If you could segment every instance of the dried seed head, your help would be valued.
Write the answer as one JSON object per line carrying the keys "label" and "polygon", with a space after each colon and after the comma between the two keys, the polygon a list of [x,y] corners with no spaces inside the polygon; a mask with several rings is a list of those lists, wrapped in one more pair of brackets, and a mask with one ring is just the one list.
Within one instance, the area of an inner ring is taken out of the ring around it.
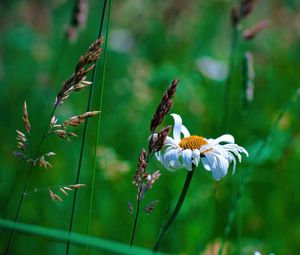
{"label": "dried seed head", "polygon": [[56,124],[58,120],[54,115],[51,119],[50,124],[52,126],[56,125]]}
{"label": "dried seed head", "polygon": [[240,18],[240,10],[238,6],[233,6],[231,10],[231,22],[232,26],[235,26],[233,27],[237,26],[238,22],[239,24]]}
{"label": "dried seed head", "polygon": [[48,152],[48,153],[44,155],[50,157],[56,155],[56,153],[52,152]]}
{"label": "dried seed head", "polygon": [[77,0],[75,6],[72,17],[71,25],[69,27],[66,32],[67,37],[69,41],[74,41],[77,37],[78,30],[79,30],[85,27],[86,22],[88,15],[88,1],[86,0]]}
{"label": "dried seed head", "polygon": [[16,157],[22,160],[22,159],[26,159],[26,154],[25,156],[24,152],[20,151],[13,151],[12,154]]}
{"label": "dried seed head", "polygon": [[159,202],[159,200],[154,200],[156,201],[153,201],[147,205],[146,205],[144,209],[147,214],[150,214],[155,208]]}
{"label": "dried seed head", "polygon": [[84,122],[86,118],[92,117],[98,114],[100,112],[98,111],[90,111],[92,112],[87,112],[81,115],[74,116],[72,117],[68,120],[64,121],[64,125],[67,126],[73,126],[75,127]]}
{"label": "dried seed head", "polygon": [[55,196],[54,192],[50,189],[48,189],[51,200],[54,201],[55,200]]}
{"label": "dried seed head", "polygon": [[26,138],[24,137],[26,137],[25,134],[18,130],[16,130],[16,131],[18,135],[18,136]]}
{"label": "dried seed head", "polygon": [[243,38],[246,40],[250,40],[254,38],[260,31],[268,27],[270,23],[269,22],[268,20],[263,20],[256,24],[252,27],[245,30],[244,30],[243,34]]}
{"label": "dried seed head", "polygon": [[73,74],[69,79],[64,82],[57,96],[55,101],[55,105],[59,105],[63,103],[63,101],[67,99],[72,91],[78,91],[85,87],[89,85],[89,83],[85,81],[85,76],[86,78],[87,73],[94,69],[95,63],[99,57],[102,51],[101,45],[102,45],[103,40],[104,39],[100,38],[90,46],[87,52],[82,56],[80,58],[75,68],[75,70]]}
{"label": "dried seed head", "polygon": [[73,189],[67,186],[64,186],[63,189],[67,190],[72,191]]}
{"label": "dried seed head", "polygon": [[84,184],[75,184],[73,185],[68,185],[69,187],[75,189],[87,186]]}
{"label": "dried seed head", "polygon": [[41,156],[38,160],[40,168],[41,167],[43,167],[47,169],[48,167],[52,168],[52,166],[49,162],[45,160],[44,156]]}
{"label": "dried seed head", "polygon": [[132,215],[133,215],[134,210],[131,202],[129,200],[128,203],[128,213]]}
{"label": "dried seed head", "polygon": [[172,126],[168,126],[164,128],[158,132],[157,136],[157,140],[156,144],[155,149],[156,152],[160,151],[165,143],[166,138],[168,135]]}
{"label": "dried seed head", "polygon": [[58,195],[54,193],[54,197],[57,201],[62,202],[63,202],[63,199]]}
{"label": "dried seed head", "polygon": [[63,189],[65,188],[60,188],[60,191],[66,196],[69,194]]}
{"label": "dried seed head", "polygon": [[147,154],[144,148],[143,148],[140,153],[140,155],[138,161],[138,166],[135,172],[133,179],[133,184],[135,184],[138,188],[139,189],[143,183],[144,178],[145,170],[147,166],[147,164],[146,160]]}
{"label": "dried seed head", "polygon": [[153,117],[151,121],[150,128],[151,133],[155,133],[154,132],[158,125],[159,125],[162,123],[163,119],[168,113],[173,103],[173,98],[176,92],[177,87],[179,82],[179,80],[174,80],[167,90],[163,96],[161,101],[157,108]]}
{"label": "dried seed head", "polygon": [[24,122],[25,130],[26,128],[27,133],[30,133],[31,128],[31,124],[30,124],[28,116],[27,107],[26,101],[24,101],[23,110],[23,118],[22,118]]}
{"label": "dried seed head", "polygon": [[256,0],[242,0],[242,1],[240,5],[240,14],[241,18],[243,18],[249,15],[252,11],[254,7],[255,1]]}

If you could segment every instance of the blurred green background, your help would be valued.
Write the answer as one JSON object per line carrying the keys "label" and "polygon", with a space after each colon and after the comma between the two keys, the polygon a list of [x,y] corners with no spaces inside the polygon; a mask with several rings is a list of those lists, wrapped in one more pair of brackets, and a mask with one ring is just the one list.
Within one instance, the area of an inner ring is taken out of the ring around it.
{"label": "blurred green background", "polygon": [[[195,174],[184,205],[162,246],[162,251],[178,254],[216,254],[224,233],[229,213],[233,211],[240,189],[242,193],[223,254],[253,254],[256,249],[265,254],[298,254],[300,247],[300,192],[299,188],[300,174],[299,167],[300,161],[299,100],[295,97],[300,81],[299,63],[300,55],[300,2],[295,0],[275,1],[268,0],[258,1],[252,13],[242,21],[238,28],[239,32],[231,86],[228,127],[220,128],[224,110],[224,92],[230,54],[231,36],[230,14],[232,6],[239,1],[219,0],[206,1],[154,0],[113,0],[107,50],[107,63],[100,131],[100,141],[97,150],[96,184],[91,231],[91,235],[129,244],[134,217],[127,213],[128,199],[134,204],[136,191],[132,179],[141,147],[147,146],[150,120],[163,93],[173,79],[181,79],[172,111],[180,114],[191,133],[214,138],[226,133],[233,134],[238,144],[244,146],[251,156],[238,165],[235,175],[229,174],[219,182],[214,181],[210,173],[199,167]],[[11,153],[15,148],[16,129],[24,130],[21,117],[23,101],[27,101],[29,116],[32,126],[31,139],[33,152],[46,124],[57,93],[63,81],[69,78],[79,57],[97,37],[103,1],[90,0],[86,28],[79,32],[77,40],[70,43],[65,39],[65,31],[71,19],[74,2],[65,0],[45,1],[4,1],[0,3],[0,83],[1,125],[0,217],[7,219],[14,218],[28,170],[27,164],[13,157]],[[150,171],[161,170],[162,176],[145,198],[145,204],[154,200],[161,201],[151,215],[141,214],[138,225],[135,244],[150,249],[168,208],[173,208],[185,179],[185,169],[172,174],[163,169],[154,159],[149,166]],[[54,151],[58,155],[50,159],[53,169],[35,168],[29,184],[29,192],[46,187],[75,183],[81,139],[73,139],[72,143],[51,136],[42,147],[43,152]],[[72,200],[72,195],[65,197],[63,203],[53,203],[46,190],[26,194],[19,221],[64,230],[68,229]],[[97,117],[90,121],[81,179],[88,187],[80,189],[75,218],[74,231],[85,234],[87,225],[93,162],[94,158]],[[12,243],[11,254],[64,254],[65,244],[37,237],[17,233]],[[253,54],[255,77],[254,99],[246,106],[243,102],[242,67],[243,55],[247,50]],[[88,90],[71,95],[55,114],[61,121],[71,116],[85,112]],[[250,41],[243,40],[242,31],[262,20],[268,20],[271,25]],[[103,71],[103,57],[98,66],[92,108],[97,109],[100,96],[100,83]],[[4,252],[10,231],[0,229],[0,253]],[[71,254],[83,254],[84,247],[72,246]],[[162,126],[172,124],[172,119],[168,116]],[[106,254],[90,249],[89,254]],[[75,131],[82,137],[82,126]],[[247,186],[241,186],[245,177],[248,181]]]}

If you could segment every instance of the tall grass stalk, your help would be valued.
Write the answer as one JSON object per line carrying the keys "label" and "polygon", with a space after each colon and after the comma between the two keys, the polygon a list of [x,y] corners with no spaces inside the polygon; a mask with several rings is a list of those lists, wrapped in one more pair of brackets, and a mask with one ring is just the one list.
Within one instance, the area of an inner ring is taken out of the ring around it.
{"label": "tall grass stalk", "polygon": [[[94,157],[92,174],[91,187],[91,191],[89,203],[89,213],[87,226],[87,230],[86,232],[88,237],[90,234],[90,228],[92,215],[93,203],[94,195],[95,183],[96,171],[97,159],[96,154],[97,156],[97,151],[100,141],[99,142],[100,137],[101,115],[101,113],[98,117],[96,140],[94,153]],[[104,53],[103,60],[103,73],[101,82],[100,87],[101,85],[100,99],[98,109],[98,111],[102,112],[103,98],[105,82],[106,67],[107,51],[109,32],[110,19],[111,5],[111,0],[109,0],[108,5],[108,14],[106,26],[105,43]],[[86,247],[86,253],[88,248],[89,247]]]}
{"label": "tall grass stalk", "polygon": [[222,131],[226,131],[228,128],[229,112],[230,106],[231,90],[232,74],[233,76],[234,65],[236,57],[237,52],[238,32],[237,24],[232,24],[231,33],[231,44],[229,62],[229,66],[228,73],[227,77],[225,81],[224,95],[223,102],[223,115],[221,123],[221,127]]}
{"label": "tall grass stalk", "polygon": [[[83,155],[85,147],[85,143],[87,134],[88,120],[86,120],[84,124],[82,139],[81,144],[80,154],[79,158],[75,183],[79,183],[80,179],[81,169],[83,157]],[[87,105],[86,109],[87,113],[90,109],[93,92],[94,83],[97,71],[98,61],[97,61],[92,73],[92,81],[91,79],[92,84],[89,88],[89,93]],[[71,233],[73,228],[74,217],[77,199],[78,193],[76,189],[74,193],[73,200],[71,214],[69,224],[69,233]],[[107,3],[107,0],[104,0],[101,14],[99,30],[98,37],[97,36],[98,40],[101,37],[104,20]],[[66,249],[65,254],[68,255],[70,250],[70,242],[68,241],[66,245]]]}
{"label": "tall grass stalk", "polygon": [[[33,168],[36,162],[32,161],[29,168],[25,183],[17,209],[16,214],[14,219],[14,223],[16,223],[18,221],[22,206],[23,205],[24,197],[27,191],[29,184],[29,183],[32,173]],[[55,104],[48,120],[47,125],[44,130],[42,134],[41,138],[34,155],[34,158],[37,158],[40,152],[42,146],[46,137],[50,122],[54,114],[57,107],[57,104]],[[6,249],[5,255],[8,255],[9,253],[10,247],[15,233],[15,229],[13,228],[11,233],[7,244]]]}

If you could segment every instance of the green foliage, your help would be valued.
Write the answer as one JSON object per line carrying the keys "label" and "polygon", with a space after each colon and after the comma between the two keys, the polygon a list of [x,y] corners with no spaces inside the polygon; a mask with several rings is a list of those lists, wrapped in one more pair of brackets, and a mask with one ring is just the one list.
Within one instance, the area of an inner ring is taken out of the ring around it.
{"label": "green foliage", "polygon": [[[165,239],[161,250],[166,252],[190,254],[206,254],[213,247],[219,247],[230,214],[238,201],[232,227],[225,245],[228,254],[253,254],[256,249],[265,254],[297,254],[299,250],[300,217],[299,185],[300,173],[299,98],[294,99],[299,84],[299,4],[295,1],[259,1],[252,12],[239,26],[239,35],[231,85],[228,128],[224,130],[221,126],[224,108],[223,98],[225,81],[209,78],[199,66],[199,61],[205,57],[213,58],[228,67],[231,41],[230,10],[234,1],[137,1],[125,1],[115,0],[112,5],[109,38],[107,52],[106,74],[98,153],[94,155],[97,119],[90,119],[86,142],[81,179],[87,186],[79,190],[73,232],[86,234],[94,157],[97,163],[90,236],[125,244],[129,244],[133,221],[133,217],[127,213],[127,200],[135,201],[135,188],[131,183],[141,148],[147,145],[150,121],[162,94],[173,79],[178,78],[180,82],[172,111],[180,114],[189,130],[194,134],[215,138],[225,133],[232,133],[238,143],[249,151],[250,157],[237,166],[235,175],[230,174],[219,182],[215,182],[209,173],[200,167],[196,170],[185,202],[174,224]],[[67,43],[64,38],[64,31],[70,19],[72,8],[71,1],[9,1],[5,11],[1,10],[0,91],[1,123],[0,218],[13,220],[28,171],[29,166],[11,156],[11,151],[15,150],[15,130],[22,128],[22,104],[26,99],[32,128],[31,136],[33,152],[36,147],[53,106],[55,97],[63,81],[70,77],[78,58],[96,38],[100,20],[102,1],[92,0],[90,4],[87,25],[74,43]],[[161,169],[162,175],[145,198],[145,204],[155,200],[161,201],[150,215],[142,213],[138,225],[135,242],[137,246],[150,249],[166,215],[170,215],[184,182],[186,171],[168,172],[154,159],[148,168],[153,171]],[[81,140],[75,138],[71,143],[56,137],[49,137],[42,148],[42,152],[54,151],[57,155],[51,159],[52,169],[34,168],[28,190],[75,183]],[[53,203],[47,189],[26,194],[19,221],[53,229],[68,230],[73,195],[66,196],[63,203]],[[26,235],[16,232],[10,254],[36,253],[41,250],[45,254],[64,254],[65,244],[36,236]],[[254,100],[245,107],[243,103],[242,62],[245,50],[253,53],[255,78]],[[56,115],[61,121],[86,110],[88,90],[72,95]],[[243,30],[264,19],[270,20],[270,26],[261,32],[252,41],[244,41],[241,36]],[[10,231],[0,228],[0,253],[4,252]],[[100,84],[103,72],[103,58],[97,69],[95,84]],[[91,109],[99,105],[100,88],[96,86]],[[72,246],[71,254],[83,254],[85,246]],[[168,116],[162,126],[172,125],[172,119]],[[89,254],[100,254],[90,248]],[[127,39],[122,41],[120,36],[125,34]],[[77,134],[82,138],[82,128]]]}

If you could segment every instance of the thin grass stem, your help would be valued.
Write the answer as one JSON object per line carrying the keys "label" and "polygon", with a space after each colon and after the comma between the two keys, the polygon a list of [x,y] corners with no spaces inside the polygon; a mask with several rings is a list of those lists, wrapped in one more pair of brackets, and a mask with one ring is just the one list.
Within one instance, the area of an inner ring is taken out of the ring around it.
{"label": "thin grass stem", "polygon": [[133,229],[131,237],[130,246],[131,248],[133,245],[134,239],[135,237],[136,229],[138,221],[139,214],[140,210],[140,203],[141,201],[138,197],[137,202],[137,206],[135,218],[134,223]]}
{"label": "thin grass stem", "polygon": [[[94,153],[93,172],[92,176],[91,189],[90,199],[89,206],[89,213],[87,227],[87,236],[89,236],[90,232],[90,227],[91,223],[92,213],[94,194],[95,185],[96,171],[97,159],[96,157],[97,153],[97,149],[100,142],[100,135],[101,117],[101,113],[98,117],[97,130],[96,137],[96,141]],[[108,14],[105,39],[105,44],[103,60],[103,72],[101,84],[100,100],[99,103],[98,111],[102,112],[103,103],[103,99],[105,80],[107,53],[107,49],[109,33],[110,16],[111,8],[111,0],[110,0],[108,4]],[[88,246],[87,248],[86,246],[86,250],[85,252],[87,253]]]}
{"label": "thin grass stem", "polygon": [[[133,246],[136,230],[138,219],[140,211],[140,205],[141,201],[140,196],[140,190],[137,195],[137,206],[134,222],[133,228],[131,236],[130,247],[132,247]],[[148,165],[151,160],[152,159],[155,152],[155,150],[154,150],[149,154],[147,154],[146,162],[147,164]],[[153,135],[153,134],[154,133],[150,134]]]}
{"label": "thin grass stem", "polygon": [[229,65],[228,74],[225,82],[225,86],[223,102],[223,116],[221,124],[221,129],[224,130],[222,131],[227,130],[228,126],[230,102],[231,96],[231,85],[233,72],[236,55],[237,49],[238,34],[238,30],[237,25],[232,25],[231,40],[231,45],[229,61]]}
{"label": "thin grass stem", "polygon": [[[80,179],[81,169],[83,157],[85,146],[86,137],[87,135],[88,119],[87,119],[84,124],[82,139],[80,153],[78,164],[76,177],[75,182],[75,183],[79,183]],[[94,83],[96,75],[98,61],[97,61],[92,73],[92,81],[91,79],[92,84],[89,88],[89,93],[86,111],[89,112],[90,108],[93,92]],[[69,233],[71,233],[73,227],[74,217],[76,205],[77,200],[78,192],[79,191],[75,190],[73,200],[71,213],[69,225]],[[107,0],[104,0],[101,16],[99,29],[98,38],[98,39],[101,37],[104,20],[105,12],[107,4]],[[70,250],[70,242],[68,241],[66,245],[66,250],[65,254],[68,255]]]}
{"label": "thin grass stem", "polygon": [[[32,174],[32,172],[34,165],[35,161],[32,161],[29,168],[25,183],[18,206],[16,214],[14,219],[14,223],[16,223],[18,220],[26,193],[28,188],[30,179]],[[57,107],[57,105],[55,105],[50,115],[49,120],[47,123],[47,125],[44,130],[42,136],[35,153],[34,159],[37,158],[38,155],[41,149],[43,143],[46,137],[47,132],[49,128],[49,124],[52,118]],[[10,249],[11,243],[13,239],[15,231],[15,229],[13,229],[11,233],[7,244],[6,249],[5,255],[8,255]]]}
{"label": "thin grass stem", "polygon": [[192,171],[188,171],[187,174],[185,182],[179,198],[176,205],[174,210],[172,214],[165,225],[162,227],[156,239],[153,247],[153,251],[156,252],[158,251],[160,246],[162,242],[164,237],[167,233],[174,221],[177,215],[181,208],[184,201],[189,187],[194,173],[194,167],[195,169],[194,165]]}

